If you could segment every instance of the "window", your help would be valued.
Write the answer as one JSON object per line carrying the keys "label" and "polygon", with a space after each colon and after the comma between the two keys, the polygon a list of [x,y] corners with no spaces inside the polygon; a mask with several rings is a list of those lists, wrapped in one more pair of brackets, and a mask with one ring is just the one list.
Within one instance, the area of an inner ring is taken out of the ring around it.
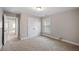
{"label": "window", "polygon": [[47,34],[51,34],[51,19],[49,18],[44,18],[46,19],[42,19],[42,32]]}

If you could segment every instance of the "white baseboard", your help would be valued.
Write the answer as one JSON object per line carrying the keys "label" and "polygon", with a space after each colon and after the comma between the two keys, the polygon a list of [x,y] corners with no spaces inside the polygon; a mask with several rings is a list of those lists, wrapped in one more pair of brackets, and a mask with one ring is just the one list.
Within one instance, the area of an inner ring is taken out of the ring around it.
{"label": "white baseboard", "polygon": [[48,34],[42,34],[42,36],[46,36],[51,38],[59,40],[59,37],[50,35]]}
{"label": "white baseboard", "polygon": [[2,45],[0,45],[0,50],[2,47]]}
{"label": "white baseboard", "polygon": [[58,38],[60,37],[50,35],[44,34],[41,35],[45,36],[55,39],[68,43],[78,46],[79,46],[79,43],[73,42],[68,40],[62,39]]}
{"label": "white baseboard", "polygon": [[79,43],[74,42],[67,40],[64,39],[60,41],[62,41],[68,43],[79,46]]}
{"label": "white baseboard", "polygon": [[26,40],[28,38],[26,37],[21,37],[21,40]]}

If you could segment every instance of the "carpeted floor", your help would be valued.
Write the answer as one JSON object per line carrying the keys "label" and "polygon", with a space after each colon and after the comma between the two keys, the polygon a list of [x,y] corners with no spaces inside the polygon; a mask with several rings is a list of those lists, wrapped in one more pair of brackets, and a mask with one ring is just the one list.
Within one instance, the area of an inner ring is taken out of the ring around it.
{"label": "carpeted floor", "polygon": [[16,39],[8,41],[7,41],[3,48],[0,50],[5,51],[79,51],[79,46],[76,46],[71,44],[65,43],[54,39],[46,38],[48,37],[38,36],[40,37],[36,37],[31,39],[20,40]]}

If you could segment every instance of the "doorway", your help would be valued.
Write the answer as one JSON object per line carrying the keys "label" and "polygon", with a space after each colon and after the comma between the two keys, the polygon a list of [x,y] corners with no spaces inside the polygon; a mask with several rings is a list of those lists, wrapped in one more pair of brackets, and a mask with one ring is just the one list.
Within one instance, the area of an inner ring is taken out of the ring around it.
{"label": "doorway", "polygon": [[12,40],[18,37],[18,17],[14,16],[11,16],[4,14],[4,45],[7,41]]}

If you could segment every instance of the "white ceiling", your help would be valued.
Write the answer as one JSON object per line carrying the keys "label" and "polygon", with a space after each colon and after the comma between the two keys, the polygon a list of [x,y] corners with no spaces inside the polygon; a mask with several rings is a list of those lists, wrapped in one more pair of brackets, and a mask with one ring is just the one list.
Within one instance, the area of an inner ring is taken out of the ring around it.
{"label": "white ceiling", "polygon": [[76,7],[46,7],[45,10],[41,11],[34,10],[32,7],[3,7],[4,10],[10,12],[20,13],[24,13],[36,16],[41,17],[47,16],[57,13],[66,11],[74,9],[76,9]]}

